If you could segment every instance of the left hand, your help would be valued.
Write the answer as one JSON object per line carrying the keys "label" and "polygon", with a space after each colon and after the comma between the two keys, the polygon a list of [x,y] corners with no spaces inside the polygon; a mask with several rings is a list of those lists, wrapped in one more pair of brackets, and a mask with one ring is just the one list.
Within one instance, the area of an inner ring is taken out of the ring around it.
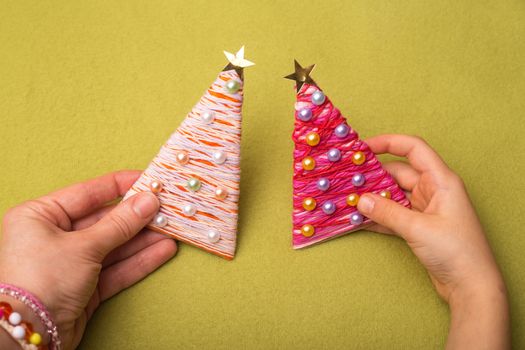
{"label": "left hand", "polygon": [[9,210],[3,218],[3,232],[0,250],[0,281],[18,286],[34,294],[46,305],[57,325],[64,349],[73,349],[79,344],[88,321],[100,303],[142,279],[173,257],[177,249],[175,241],[167,237],[142,228],[158,213],[159,201],[153,193],[140,193],[117,205],[109,203],[124,195],[140,174],[140,171],[122,171],[113,173],[57,191],[38,199],[26,202]]}

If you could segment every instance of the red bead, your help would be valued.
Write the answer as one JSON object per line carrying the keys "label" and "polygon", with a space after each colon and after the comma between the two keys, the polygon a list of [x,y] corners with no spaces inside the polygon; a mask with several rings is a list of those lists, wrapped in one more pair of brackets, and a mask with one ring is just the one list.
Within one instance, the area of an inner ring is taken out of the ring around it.
{"label": "red bead", "polygon": [[9,318],[9,317],[13,310],[10,304],[6,302],[0,302],[0,309],[3,310],[4,316],[6,319]]}
{"label": "red bead", "polygon": [[23,321],[19,324],[25,329],[26,333],[25,338],[29,343],[29,339],[33,332],[33,328],[31,324],[32,323],[25,322],[27,321]]}

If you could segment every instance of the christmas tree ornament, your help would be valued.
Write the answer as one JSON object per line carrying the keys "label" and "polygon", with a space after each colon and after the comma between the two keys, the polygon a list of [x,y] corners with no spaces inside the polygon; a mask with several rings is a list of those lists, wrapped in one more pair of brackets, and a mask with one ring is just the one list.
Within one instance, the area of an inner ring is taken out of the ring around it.
{"label": "christmas tree ornament", "polygon": [[180,241],[193,245],[230,260],[234,257],[236,246],[240,173],[240,150],[243,95],[243,69],[255,64],[244,58],[244,46],[235,54],[224,51],[229,62],[177,129],[162,147],[157,155],[124,197],[126,199],[139,192],[150,191],[158,196],[160,203],[159,212],[148,226],[152,230],[165,234]]}
{"label": "christmas tree ornament", "polygon": [[357,207],[360,196],[366,193],[375,193],[409,207],[410,203],[403,192],[391,176],[383,167],[366,143],[360,139],[356,131],[352,129],[340,112],[310,76],[314,65],[304,68],[295,60],[295,72],[285,77],[296,82],[295,124],[292,138],[295,144],[294,155],[293,196],[293,248],[298,249],[328,240],[369,226],[373,222],[358,212]]}

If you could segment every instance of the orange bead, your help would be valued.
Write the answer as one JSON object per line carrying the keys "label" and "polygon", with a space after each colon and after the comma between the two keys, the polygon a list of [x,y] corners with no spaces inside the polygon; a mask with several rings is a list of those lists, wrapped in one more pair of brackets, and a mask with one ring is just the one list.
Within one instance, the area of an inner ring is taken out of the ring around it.
{"label": "orange bead", "polygon": [[316,163],[313,157],[305,157],[302,161],[302,165],[304,170],[313,170],[315,167]]}
{"label": "orange bead", "polygon": [[179,164],[184,165],[188,163],[189,161],[189,157],[187,153],[188,152],[183,151],[179,151],[176,155],[176,159]]}
{"label": "orange bead", "polygon": [[382,190],[380,193],[380,197],[381,196],[385,198],[389,199],[391,198],[391,194],[390,191],[386,190]]}
{"label": "orange bead", "polygon": [[316,201],[315,199],[311,197],[308,197],[303,200],[303,208],[308,211],[311,211],[315,209],[316,207]]}
{"label": "orange bead", "polygon": [[352,162],[356,165],[360,165],[364,163],[366,159],[366,157],[363,152],[359,151],[354,153],[353,152],[352,158]]}
{"label": "orange bead", "polygon": [[301,234],[306,237],[310,237],[315,233],[315,229],[312,225],[308,224],[304,225],[303,225],[301,229]]}
{"label": "orange bead", "polygon": [[4,317],[7,319],[8,319],[13,310],[10,304],[6,302],[0,302],[0,308],[3,312]]}
{"label": "orange bead", "polygon": [[348,195],[346,199],[347,204],[350,206],[357,206],[359,199],[360,198],[358,194],[354,193]]}
{"label": "orange bead", "polygon": [[161,192],[163,187],[163,186],[162,182],[156,180],[152,180],[154,181],[151,181],[149,186],[152,193],[157,194]]}
{"label": "orange bead", "polygon": [[318,145],[320,141],[320,137],[318,133],[316,132],[311,132],[306,135],[306,141],[309,146],[316,146]]}

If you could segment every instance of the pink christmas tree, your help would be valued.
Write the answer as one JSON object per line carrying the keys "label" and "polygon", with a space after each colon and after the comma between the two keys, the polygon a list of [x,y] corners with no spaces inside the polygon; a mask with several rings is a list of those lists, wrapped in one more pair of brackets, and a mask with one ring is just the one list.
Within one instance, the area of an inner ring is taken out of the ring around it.
{"label": "pink christmas tree", "polygon": [[150,191],[157,194],[161,204],[160,211],[148,228],[231,260],[235,255],[237,229],[240,169],[241,113],[243,101],[243,68],[254,64],[244,58],[244,47],[235,54],[224,52],[230,62],[224,69],[181,124],[126,195],[125,198],[141,191]]}
{"label": "pink christmas tree", "polygon": [[293,201],[293,247],[297,249],[321,242],[364,228],[373,222],[358,212],[357,205],[361,194],[373,192],[396,201],[405,206],[410,207],[408,199],[389,173],[384,170],[381,164],[365,142],[360,139],[356,131],[351,128],[341,113],[331,102],[310,76],[314,65],[304,68],[295,60],[295,73],[285,77],[296,81],[297,101],[295,105],[295,125],[293,135],[295,146],[294,152]]}

